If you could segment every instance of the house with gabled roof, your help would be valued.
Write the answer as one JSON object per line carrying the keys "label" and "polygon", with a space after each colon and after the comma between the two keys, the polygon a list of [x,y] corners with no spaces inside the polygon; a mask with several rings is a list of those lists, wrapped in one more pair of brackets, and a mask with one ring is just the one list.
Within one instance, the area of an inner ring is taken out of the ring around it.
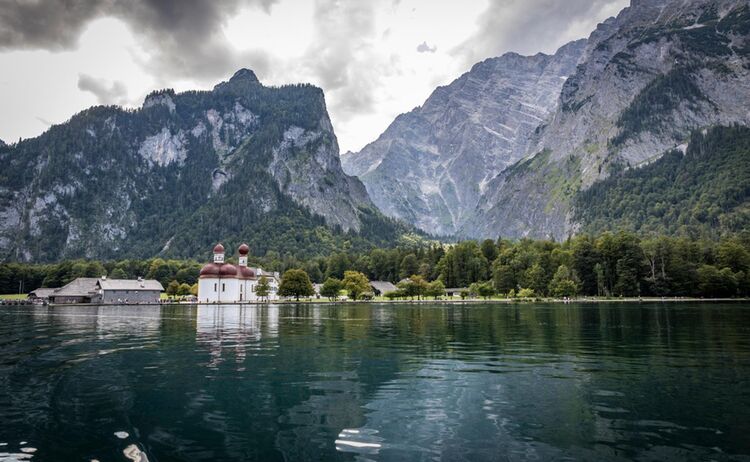
{"label": "house with gabled roof", "polygon": [[53,304],[88,303],[99,303],[100,297],[97,288],[97,284],[98,278],[77,278],[53,293],[49,296],[49,302]]}
{"label": "house with gabled roof", "polygon": [[373,290],[373,292],[376,296],[380,296],[385,294],[391,292],[398,290],[398,289],[395,285],[388,281],[370,281],[370,284]]}
{"label": "house with gabled roof", "polygon": [[100,293],[102,303],[150,303],[159,302],[161,294],[164,290],[162,284],[156,280],[148,280],[140,278],[136,280],[114,279],[100,278],[97,283],[97,288]]}
{"label": "house with gabled roof", "polygon": [[28,294],[27,297],[30,301],[35,302],[45,302],[49,301],[49,296],[53,294],[56,291],[60,288],[38,288]]}
{"label": "house with gabled roof", "polygon": [[48,295],[49,302],[53,304],[92,303],[159,303],[160,295],[165,290],[160,282],[155,280],[147,280],[140,278],[136,280],[116,279],[109,279],[105,277],[99,278],[78,278],[61,288]]}

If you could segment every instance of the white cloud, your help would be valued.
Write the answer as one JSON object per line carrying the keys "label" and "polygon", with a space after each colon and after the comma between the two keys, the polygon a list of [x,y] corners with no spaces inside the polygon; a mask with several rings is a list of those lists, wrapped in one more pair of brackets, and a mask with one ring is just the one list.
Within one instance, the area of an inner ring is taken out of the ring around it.
{"label": "white cloud", "polygon": [[139,105],[148,91],[169,86],[178,91],[209,88],[241,67],[252,68],[264,84],[310,82],[323,88],[342,150],[357,150],[377,137],[397,115],[422,103],[437,86],[449,83],[477,61],[512,50],[525,53],[548,52],[567,41],[588,35],[596,23],[620,9],[627,0],[465,0],[461,2],[436,2],[432,0],[395,0],[389,3],[366,0],[218,0],[206,3],[200,0],[50,0],[46,2],[0,4],[0,67],[4,70],[0,86],[0,138],[9,140],[36,135],[47,128],[37,117],[59,123],[80,110],[97,103]]}

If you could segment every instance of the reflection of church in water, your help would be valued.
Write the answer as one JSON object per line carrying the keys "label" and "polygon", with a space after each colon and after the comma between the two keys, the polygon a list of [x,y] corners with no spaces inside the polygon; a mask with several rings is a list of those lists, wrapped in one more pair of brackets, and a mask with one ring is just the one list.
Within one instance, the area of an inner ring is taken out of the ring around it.
{"label": "reflection of church in water", "polygon": [[223,363],[236,364],[236,370],[245,371],[248,356],[258,352],[259,342],[267,341],[272,344],[276,343],[279,331],[279,306],[272,304],[261,306],[252,306],[235,304],[209,305],[204,304],[197,307],[196,325],[198,342],[206,347],[210,355],[210,359],[205,365],[210,368],[217,368]]}
{"label": "reflection of church in water", "polygon": [[[248,260],[249,248],[247,244],[242,244],[238,249],[239,256],[238,265],[225,262],[224,246],[218,243],[213,250],[213,262],[205,265],[200,271],[198,293],[198,302],[211,303],[217,302],[226,303],[249,302],[264,300],[278,300],[279,273],[265,272],[260,268],[254,268],[248,267]],[[265,297],[259,297],[256,293],[258,284],[263,276],[269,283],[269,294]]]}

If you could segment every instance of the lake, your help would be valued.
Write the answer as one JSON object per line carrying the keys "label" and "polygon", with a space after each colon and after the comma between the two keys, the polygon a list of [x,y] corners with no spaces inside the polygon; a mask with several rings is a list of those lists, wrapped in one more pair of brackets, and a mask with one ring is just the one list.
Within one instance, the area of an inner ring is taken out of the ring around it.
{"label": "lake", "polygon": [[586,460],[591,461],[750,460],[750,305],[746,304],[670,304],[410,305],[386,304],[245,306],[83,307],[4,307],[0,309],[0,461],[285,461],[407,461]]}

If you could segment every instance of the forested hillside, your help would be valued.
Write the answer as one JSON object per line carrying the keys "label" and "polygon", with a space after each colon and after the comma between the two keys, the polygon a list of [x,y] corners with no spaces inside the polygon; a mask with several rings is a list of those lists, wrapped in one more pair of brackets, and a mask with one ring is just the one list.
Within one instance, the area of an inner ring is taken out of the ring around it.
{"label": "forested hillside", "polygon": [[616,171],[610,178],[594,184],[591,188],[579,194],[575,203],[576,221],[583,223],[583,229],[590,232],[599,232],[609,229],[625,229],[644,234],[658,233],[713,238],[747,229],[750,224],[750,128],[735,126],[714,128],[704,133],[700,131],[693,133],[685,153],[675,149],[652,163],[642,167]]}
{"label": "forested hillside", "polygon": [[370,201],[362,183],[341,171],[337,142],[326,109],[323,91],[310,85],[291,85],[278,88],[263,86],[250,70],[242,70],[210,91],[175,92],[169,89],[149,94],[142,108],[128,111],[116,106],[89,108],[38,137],[0,148],[0,261],[54,261],[77,258],[109,259],[113,258],[204,257],[218,240],[230,245],[246,242],[261,256],[269,251],[306,257],[322,255],[339,248],[367,249],[374,245],[390,246],[409,229],[381,215]]}

